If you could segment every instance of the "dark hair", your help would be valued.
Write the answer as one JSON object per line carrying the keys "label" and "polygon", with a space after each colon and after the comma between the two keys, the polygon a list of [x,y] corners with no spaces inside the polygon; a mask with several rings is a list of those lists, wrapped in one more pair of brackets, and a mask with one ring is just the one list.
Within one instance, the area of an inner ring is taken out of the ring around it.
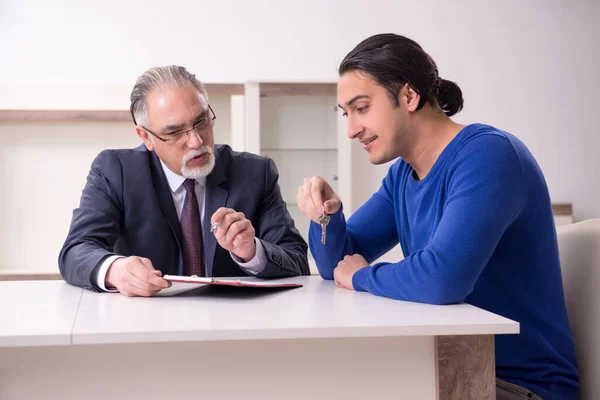
{"label": "dark hair", "polygon": [[432,101],[436,98],[441,108],[447,116],[452,116],[461,110],[464,103],[461,90],[456,83],[439,78],[437,66],[432,58],[422,48],[419,44],[408,38],[395,34],[388,33],[374,35],[364,40],[346,55],[339,68],[340,77],[347,72],[358,70],[370,74],[378,84],[386,89],[395,107],[399,107],[398,96],[399,91],[406,83],[421,96],[420,102],[417,109],[421,109],[425,103],[436,104]]}

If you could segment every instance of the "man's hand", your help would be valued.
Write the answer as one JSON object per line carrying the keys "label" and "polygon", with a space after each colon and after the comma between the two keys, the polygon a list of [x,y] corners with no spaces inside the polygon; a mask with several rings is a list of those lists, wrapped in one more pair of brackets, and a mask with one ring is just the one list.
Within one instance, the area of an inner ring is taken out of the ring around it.
{"label": "man's hand", "polygon": [[299,207],[303,214],[314,222],[319,223],[319,216],[323,210],[328,214],[334,214],[341,208],[341,202],[339,198],[328,183],[322,178],[318,176],[304,179],[304,183],[298,188],[297,201]]}
{"label": "man's hand", "polygon": [[121,294],[128,296],[141,296],[148,297],[153,295],[163,289],[171,286],[171,283],[161,277],[161,271],[155,270],[150,260],[146,258],[132,256],[130,257],[117,259],[112,263],[107,272],[105,279],[105,287],[118,289]]}
{"label": "man's hand", "polygon": [[359,270],[370,265],[360,254],[356,254],[351,256],[346,255],[343,260],[339,262],[337,266],[334,270],[334,279],[336,286],[344,288],[350,290],[354,290],[352,282],[353,275]]}
{"label": "man's hand", "polygon": [[231,252],[236,256],[245,262],[249,262],[255,257],[256,253],[255,230],[250,221],[246,218],[244,214],[229,208],[220,207],[211,218],[211,227],[218,222],[218,226],[214,233],[215,237],[221,247]]}

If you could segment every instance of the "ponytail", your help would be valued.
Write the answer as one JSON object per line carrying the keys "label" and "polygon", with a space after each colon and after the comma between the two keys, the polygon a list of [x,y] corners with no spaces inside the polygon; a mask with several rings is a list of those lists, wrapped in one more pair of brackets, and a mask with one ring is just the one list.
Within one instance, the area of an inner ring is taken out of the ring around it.
{"label": "ponytail", "polygon": [[440,79],[436,97],[441,108],[448,117],[450,117],[462,110],[464,102],[461,89],[456,83],[448,80]]}

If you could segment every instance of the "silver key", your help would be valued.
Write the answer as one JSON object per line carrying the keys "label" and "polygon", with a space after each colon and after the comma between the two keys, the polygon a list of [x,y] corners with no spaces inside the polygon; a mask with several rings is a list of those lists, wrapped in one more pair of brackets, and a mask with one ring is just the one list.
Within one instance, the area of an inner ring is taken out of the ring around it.
{"label": "silver key", "polygon": [[319,216],[318,221],[319,219],[319,224],[321,225],[322,229],[321,241],[324,246],[326,243],[326,229],[328,222],[329,224],[330,219],[329,215],[328,215],[323,211]]}

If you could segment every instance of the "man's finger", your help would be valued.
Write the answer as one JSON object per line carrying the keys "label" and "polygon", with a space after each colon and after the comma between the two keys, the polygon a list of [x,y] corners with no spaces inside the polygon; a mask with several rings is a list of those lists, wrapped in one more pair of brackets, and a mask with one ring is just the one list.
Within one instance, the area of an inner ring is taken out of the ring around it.
{"label": "man's finger", "polygon": [[127,283],[120,288],[120,293],[128,297],[136,297],[143,296],[143,295],[140,290],[140,289],[128,283]]}
{"label": "man's finger", "polygon": [[130,297],[137,296],[145,297],[149,297],[161,290],[159,288],[155,290],[149,290],[141,288],[135,285],[126,285],[125,292],[125,294]]}
{"label": "man's finger", "polygon": [[218,222],[221,222],[224,216],[228,214],[233,213],[236,211],[230,208],[221,207],[212,215],[211,220],[211,225],[212,225]]}
{"label": "man's finger", "polygon": [[251,225],[249,220],[246,219],[244,220],[235,221],[235,222],[231,224],[226,234],[225,241],[228,243],[233,243],[234,240],[238,235],[248,231]]}
{"label": "man's finger", "polygon": [[[150,261],[146,259],[141,259],[139,263],[133,265],[130,271],[131,273],[136,279],[149,283],[158,288],[166,288],[170,286],[170,283],[156,274],[155,269],[151,265]],[[137,286],[134,279],[131,283]]]}
{"label": "man's finger", "polygon": [[313,206],[317,210],[323,205],[323,201],[322,186],[318,180],[314,179],[313,178],[310,190]]}
{"label": "man's finger", "polygon": [[330,199],[332,200],[328,200],[324,203],[325,211],[328,214],[333,214],[337,212],[340,208],[341,206],[341,202],[337,199]]}
{"label": "man's finger", "polygon": [[[154,283],[136,278],[129,284],[133,287],[136,288],[135,292],[142,295],[146,296],[151,295],[168,286],[157,285]],[[168,283],[162,279],[160,280]]]}
{"label": "man's finger", "polygon": [[[338,279],[339,273],[338,267],[337,266],[334,270],[334,282],[336,286],[341,287],[341,284]],[[338,265],[339,267],[339,262]]]}
{"label": "man's finger", "polygon": [[309,178],[305,178],[305,183],[299,187],[299,193],[298,191],[297,201],[300,208],[304,215],[310,219],[316,222],[318,221],[318,209],[315,205],[311,193],[312,182]]}
{"label": "man's finger", "polygon": [[218,239],[224,236],[233,222],[241,218],[243,214],[235,212],[235,211],[230,209],[231,212],[224,214],[222,218],[218,222],[217,220],[218,225],[214,233]]}
{"label": "man's finger", "polygon": [[151,261],[147,258],[141,257],[135,257],[139,263],[140,264],[149,269],[154,270],[155,270],[153,265]]}
{"label": "man's finger", "polygon": [[299,187],[298,192],[298,200],[297,198],[299,205],[309,206],[309,202],[313,202],[310,199],[310,186],[305,179],[305,183]]}
{"label": "man's finger", "polygon": [[214,233],[217,240],[220,240],[227,235],[230,228],[232,224],[244,218],[242,213],[233,212],[228,214],[224,216],[220,223],[218,228]]}

